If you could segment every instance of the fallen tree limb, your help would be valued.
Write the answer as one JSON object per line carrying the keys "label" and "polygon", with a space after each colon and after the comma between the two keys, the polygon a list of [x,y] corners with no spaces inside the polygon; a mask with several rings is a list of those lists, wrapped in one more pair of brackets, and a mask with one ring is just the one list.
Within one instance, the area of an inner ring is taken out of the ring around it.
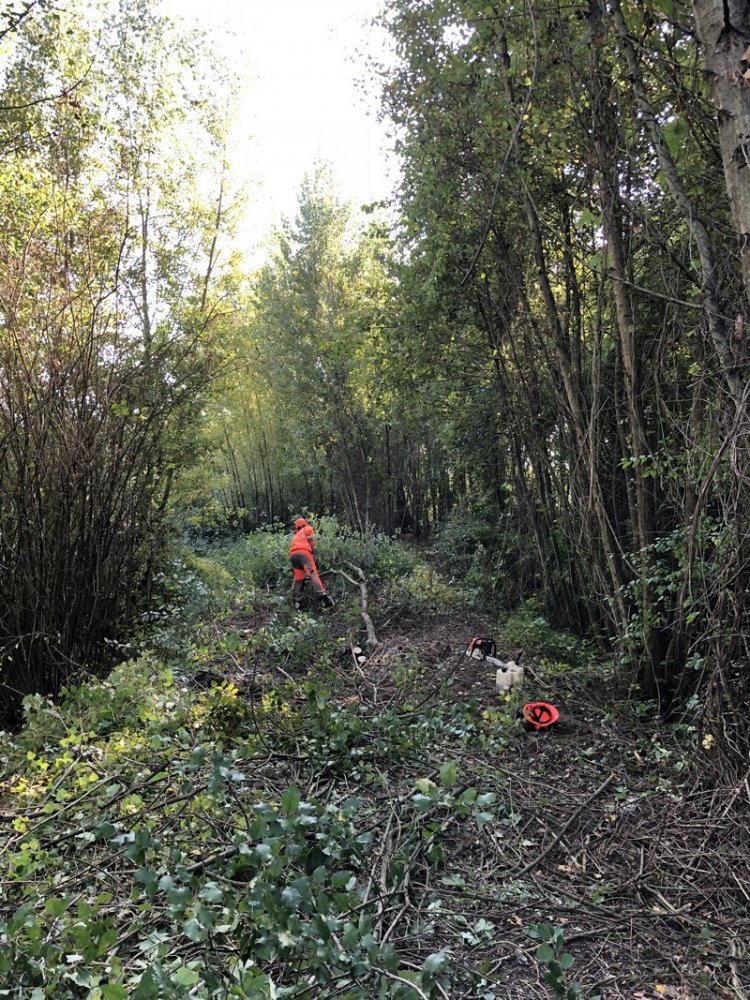
{"label": "fallen tree limb", "polygon": [[378,641],[372,620],[368,612],[368,599],[367,580],[364,573],[361,568],[349,563],[344,564],[357,575],[359,579],[355,579],[343,570],[338,568],[331,571],[337,573],[353,585],[359,587],[361,595],[361,616],[365,624],[367,633],[367,637],[365,645],[371,650],[378,645]]}
{"label": "fallen tree limb", "polygon": [[538,866],[541,862],[562,839],[569,828],[574,821],[588,805],[595,801],[598,797],[609,785],[616,778],[613,772],[574,812],[553,839],[547,846],[533,861],[529,863],[518,873],[513,876],[515,878],[521,878],[527,874],[533,869]]}

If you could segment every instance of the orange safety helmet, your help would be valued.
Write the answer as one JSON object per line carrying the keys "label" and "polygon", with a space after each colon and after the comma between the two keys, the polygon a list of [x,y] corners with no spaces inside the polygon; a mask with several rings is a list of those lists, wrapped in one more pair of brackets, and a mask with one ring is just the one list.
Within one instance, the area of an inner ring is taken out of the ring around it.
{"label": "orange safety helmet", "polygon": [[538,730],[548,728],[555,725],[559,719],[559,712],[555,706],[551,704],[542,702],[534,702],[524,705],[521,714],[525,724],[530,728]]}
{"label": "orange safety helmet", "polygon": [[295,520],[294,525],[295,531],[300,529],[308,524],[307,519],[300,517]]}

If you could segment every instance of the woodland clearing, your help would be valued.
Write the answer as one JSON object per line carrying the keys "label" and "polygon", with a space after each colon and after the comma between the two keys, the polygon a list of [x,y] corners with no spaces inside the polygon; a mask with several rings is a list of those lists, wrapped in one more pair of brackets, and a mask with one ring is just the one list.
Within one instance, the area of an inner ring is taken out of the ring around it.
{"label": "woodland clearing", "polygon": [[[178,657],[166,628],[151,633],[151,650],[120,666],[108,680],[71,688],[59,705],[30,698],[25,729],[3,743],[3,823],[5,847],[0,964],[6,997],[359,997],[544,998],[744,998],[749,984],[746,785],[718,790],[710,782],[710,747],[691,726],[660,722],[653,703],[635,701],[611,664],[602,663],[582,641],[554,631],[529,610],[507,617],[505,634],[416,556],[388,578],[381,568],[396,557],[390,544],[379,571],[371,565],[370,606],[379,642],[359,665],[351,647],[364,638],[357,594],[339,579],[334,612],[298,613],[259,580],[237,592],[191,629]],[[547,697],[561,709],[561,723],[553,730],[526,733],[515,717],[516,702],[494,692],[494,670],[463,655],[469,637],[494,630],[505,656],[523,649],[527,675],[523,697]],[[229,573],[201,560],[226,587]],[[264,535],[265,556],[280,544]]]}

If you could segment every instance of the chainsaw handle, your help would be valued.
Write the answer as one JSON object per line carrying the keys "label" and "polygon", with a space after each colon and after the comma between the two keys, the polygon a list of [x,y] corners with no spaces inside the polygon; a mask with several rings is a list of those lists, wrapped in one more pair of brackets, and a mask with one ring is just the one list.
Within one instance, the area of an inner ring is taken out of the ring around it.
{"label": "chainsaw handle", "polygon": [[492,637],[474,637],[470,640],[468,649],[471,655],[476,649],[484,656],[496,656],[496,643]]}

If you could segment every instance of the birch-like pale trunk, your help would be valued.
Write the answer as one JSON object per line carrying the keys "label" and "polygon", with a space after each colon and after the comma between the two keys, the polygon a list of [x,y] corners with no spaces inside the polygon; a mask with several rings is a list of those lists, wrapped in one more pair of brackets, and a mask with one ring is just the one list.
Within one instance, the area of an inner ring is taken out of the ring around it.
{"label": "birch-like pale trunk", "polygon": [[704,60],[717,113],[719,138],[725,178],[734,224],[738,237],[746,296],[750,301],[750,4],[745,0],[694,0],[693,5],[698,33],[704,52]]}

